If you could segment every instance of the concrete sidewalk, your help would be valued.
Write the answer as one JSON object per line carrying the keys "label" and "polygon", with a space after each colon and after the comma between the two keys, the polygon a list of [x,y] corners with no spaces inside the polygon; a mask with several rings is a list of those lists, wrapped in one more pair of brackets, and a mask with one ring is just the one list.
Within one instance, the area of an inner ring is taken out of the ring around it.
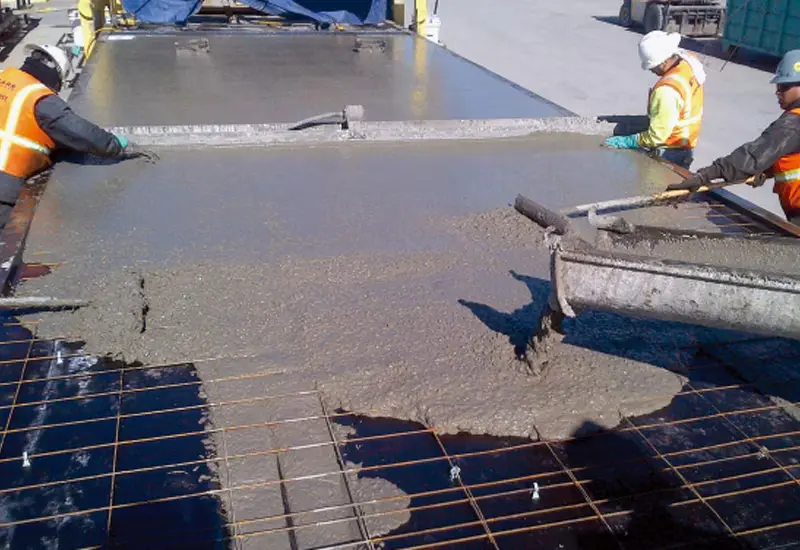
{"label": "concrete sidewalk", "polygon": [[[581,115],[645,114],[648,89],[655,81],[654,75],[640,69],[637,47],[641,32],[620,27],[615,23],[621,0],[572,0],[568,2],[534,2],[530,0],[506,0],[491,2],[484,0],[440,0],[439,15],[442,20],[441,41],[447,47],[520,85]],[[723,69],[725,57],[718,43],[683,40],[685,48],[698,50],[708,70],[704,127],[693,168],[699,168],[728,153],[743,142],[753,139],[781,113],[769,81],[778,59],[741,53]],[[771,182],[758,190],[739,185],[732,190],[758,205],[782,215],[777,199],[771,191]]]}

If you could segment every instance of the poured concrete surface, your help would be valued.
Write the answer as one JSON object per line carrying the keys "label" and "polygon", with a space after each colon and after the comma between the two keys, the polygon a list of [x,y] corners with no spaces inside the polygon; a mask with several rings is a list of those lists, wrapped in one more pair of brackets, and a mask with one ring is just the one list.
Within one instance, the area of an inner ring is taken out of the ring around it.
{"label": "poured concrete surface", "polygon": [[[376,35],[386,42],[386,50],[354,52],[355,35],[306,34],[285,33],[256,35],[244,32],[230,34],[194,32],[190,37],[177,33],[158,35],[116,34],[97,44],[71,97],[71,104],[81,114],[104,126],[293,122],[329,111],[341,111],[345,105],[360,104],[365,107],[365,120],[415,120],[542,117],[562,116],[566,111],[508,83],[444,49],[407,34]],[[186,53],[175,45],[206,37],[211,45],[208,53]],[[147,86],[142,86],[142,73],[147,75]]]}
{"label": "poured concrete surface", "polygon": [[[424,421],[445,430],[563,438],[588,417],[600,425],[614,426],[621,413],[641,413],[665,405],[681,387],[678,378],[661,367],[679,360],[674,345],[694,341],[696,334],[681,327],[658,327],[642,337],[636,322],[609,317],[580,320],[573,337],[557,350],[543,380],[529,377],[514,356],[534,327],[548,288],[548,258],[539,229],[505,205],[520,191],[554,207],[653,191],[678,177],[641,155],[600,149],[596,137],[554,135],[480,142],[324,146],[315,148],[166,150],[157,166],[135,161],[109,166],[59,165],[34,220],[27,256],[39,260],[67,260],[52,275],[25,283],[23,292],[92,297],[93,306],[75,313],[44,316],[39,334],[86,339],[88,350],[154,363],[266,354],[281,368],[318,382],[335,404],[353,410]],[[678,220],[682,209],[654,209],[654,217]],[[119,300],[121,286],[131,289],[127,300]]]}

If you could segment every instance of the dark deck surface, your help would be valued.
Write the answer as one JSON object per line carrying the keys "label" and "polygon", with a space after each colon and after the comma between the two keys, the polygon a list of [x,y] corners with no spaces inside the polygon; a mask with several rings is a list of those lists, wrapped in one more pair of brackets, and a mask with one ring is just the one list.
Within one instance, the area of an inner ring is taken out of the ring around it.
{"label": "dark deck surface", "polygon": [[[281,374],[212,377],[201,381],[193,364],[144,367],[83,357],[74,346],[35,339],[35,327],[25,328],[6,318],[0,346],[0,481],[0,541],[10,548],[60,547],[235,548],[310,548],[291,541],[348,528],[353,538],[317,548],[364,548],[365,541],[385,548],[568,549],[765,549],[794,548],[800,536],[800,422],[771,400],[770,396],[797,403],[800,393],[796,365],[800,356],[799,344],[768,338],[683,350],[696,358],[689,364],[671,366],[689,380],[670,406],[645,417],[624,419],[616,430],[559,441],[538,442],[477,436],[439,436],[427,426],[390,419],[362,417],[323,408],[316,389],[281,393]],[[360,480],[387,480],[407,495],[400,497],[362,488],[352,502],[322,502],[300,509],[288,507],[280,492],[328,485],[346,476],[356,487]],[[223,418],[243,402],[205,397],[246,385],[248,404],[264,412],[259,422],[208,423],[210,414]],[[321,449],[338,449],[348,466],[304,471],[302,475],[281,474],[275,462],[290,470]],[[287,426],[314,425],[329,421],[331,430],[276,446],[268,434]],[[734,374],[732,366],[759,373],[755,385]],[[227,442],[222,448],[208,449],[207,437],[214,433]],[[376,530],[387,521],[399,526],[378,536]],[[32,448],[27,467],[21,455]],[[291,413],[302,403],[306,414]]]}

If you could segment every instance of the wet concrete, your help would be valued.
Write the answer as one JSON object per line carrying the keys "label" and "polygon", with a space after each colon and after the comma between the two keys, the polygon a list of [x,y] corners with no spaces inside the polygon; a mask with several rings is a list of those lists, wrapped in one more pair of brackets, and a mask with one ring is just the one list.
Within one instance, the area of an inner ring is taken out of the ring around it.
{"label": "wet concrete", "polygon": [[800,250],[800,240],[793,238],[774,238],[754,236],[733,236],[717,234],[706,235],[702,233],[693,234],[670,230],[661,231],[654,228],[640,228],[629,234],[617,234],[609,232],[598,232],[597,245],[602,249],[657,258],[744,270],[750,270],[777,274],[794,275],[800,274],[800,266],[797,261]]}
{"label": "wet concrete", "polygon": [[[427,41],[408,34],[380,34],[386,45],[385,51],[354,52],[356,36],[345,34],[315,34],[208,33],[209,52],[180,56],[178,46],[191,38],[179,33],[152,35],[117,32],[99,40],[70,99],[77,112],[104,126],[172,124],[196,124],[292,122],[326,112],[339,111],[346,105],[363,104],[368,120],[421,120],[563,116],[567,111],[520,88]],[[141,86],[141,73],[147,73],[147,86]],[[191,40],[201,37],[193,32]]]}
{"label": "wet concrete", "polygon": [[[304,149],[171,151],[156,166],[134,162],[108,166],[59,165],[38,211],[27,248],[41,261],[70,260],[50,276],[26,282],[22,292],[92,296],[94,306],[75,314],[43,316],[42,334],[82,337],[91,351],[154,363],[272,353],[284,368],[318,381],[336,404],[355,411],[377,410],[386,415],[423,421],[449,431],[563,437],[587,417],[602,425],[615,425],[621,412],[644,412],[667,403],[680,386],[679,378],[660,367],[676,358],[673,345],[695,338],[684,327],[663,329],[641,338],[635,322],[591,316],[570,332],[584,335],[579,345],[561,345],[544,379],[529,378],[515,356],[532,329],[548,291],[548,258],[539,229],[505,205],[520,191],[555,207],[659,189],[678,178],[643,156],[600,149],[598,138],[553,135],[487,142],[333,146]],[[141,287],[127,282],[132,270],[143,280],[147,304],[146,327],[142,332]],[[130,301],[119,300],[120,284],[129,285]]]}

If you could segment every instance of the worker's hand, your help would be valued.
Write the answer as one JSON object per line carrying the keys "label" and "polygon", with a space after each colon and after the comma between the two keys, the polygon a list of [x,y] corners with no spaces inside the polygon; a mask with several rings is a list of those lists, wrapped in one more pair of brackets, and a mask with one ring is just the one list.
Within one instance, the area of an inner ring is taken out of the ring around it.
{"label": "worker's hand", "polygon": [[129,143],[128,139],[123,136],[121,136],[115,135],[115,137],[119,143],[123,150],[124,150],[128,147]]}
{"label": "worker's hand", "polygon": [[157,153],[151,150],[143,148],[135,143],[125,141],[128,143],[123,152],[123,156],[130,159],[137,158],[144,158],[147,162],[155,164],[160,158]]}
{"label": "worker's hand", "polygon": [[761,186],[765,183],[768,178],[768,174],[761,172],[763,173],[756,174],[746,181],[747,185],[752,186],[750,187],[756,188]]}
{"label": "worker's hand", "polygon": [[615,136],[605,139],[604,146],[616,149],[635,149],[639,147],[638,138],[638,133],[633,135],[623,136]]}
{"label": "worker's hand", "polygon": [[688,190],[692,192],[696,191],[701,187],[709,184],[709,178],[701,171],[683,181],[669,185],[666,189],[667,191],[684,190]]}

